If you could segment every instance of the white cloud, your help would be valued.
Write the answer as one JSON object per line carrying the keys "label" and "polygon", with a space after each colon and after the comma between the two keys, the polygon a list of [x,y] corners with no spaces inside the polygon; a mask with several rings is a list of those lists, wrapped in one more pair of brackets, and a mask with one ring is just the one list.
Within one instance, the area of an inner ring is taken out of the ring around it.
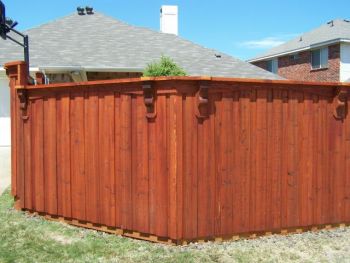
{"label": "white cloud", "polygon": [[239,43],[239,46],[251,49],[265,49],[272,48],[276,46],[280,45],[284,43],[288,40],[298,35],[299,34],[287,34],[278,36],[270,37],[266,37],[261,39],[255,40],[246,41]]}

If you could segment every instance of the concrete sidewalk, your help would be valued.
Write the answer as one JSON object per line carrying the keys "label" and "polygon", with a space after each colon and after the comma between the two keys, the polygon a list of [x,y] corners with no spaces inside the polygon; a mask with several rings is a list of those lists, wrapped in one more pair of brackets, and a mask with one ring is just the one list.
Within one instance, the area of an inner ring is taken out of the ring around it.
{"label": "concrete sidewalk", "polygon": [[9,147],[0,147],[0,196],[6,188],[10,185],[11,181],[11,160],[10,156],[11,148]]}

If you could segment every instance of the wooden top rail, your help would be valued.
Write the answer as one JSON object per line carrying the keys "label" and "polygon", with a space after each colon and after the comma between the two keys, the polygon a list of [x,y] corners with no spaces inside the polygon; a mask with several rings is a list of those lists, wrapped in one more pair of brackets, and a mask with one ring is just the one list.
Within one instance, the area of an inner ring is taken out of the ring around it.
{"label": "wooden top rail", "polygon": [[[327,88],[332,88],[339,87],[350,88],[350,83],[334,82],[310,82],[306,81],[284,80],[273,80],[259,79],[237,78],[211,77],[194,76],[176,77],[171,77],[149,77],[133,78],[121,79],[105,80],[93,81],[70,83],[66,83],[35,85],[29,85],[24,88],[29,89],[51,89],[68,88],[91,87],[98,87],[122,84],[133,83],[153,82],[166,82],[177,81],[182,82],[201,81],[205,81],[210,82],[214,84],[238,84],[253,85],[266,86],[264,85],[284,87],[291,86],[302,86],[305,88],[309,87],[312,88],[318,87]],[[17,88],[23,88],[22,86]]]}

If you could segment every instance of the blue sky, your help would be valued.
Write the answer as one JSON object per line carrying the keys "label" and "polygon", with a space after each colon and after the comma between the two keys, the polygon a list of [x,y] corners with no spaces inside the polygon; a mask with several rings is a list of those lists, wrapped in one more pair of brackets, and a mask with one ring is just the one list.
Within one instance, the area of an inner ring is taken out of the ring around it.
{"label": "blue sky", "polygon": [[76,7],[90,5],[98,11],[133,25],[141,26],[159,30],[159,11],[161,4],[179,5],[179,32],[180,36],[207,47],[216,49],[242,59],[248,59],[270,48],[294,37],[303,32],[308,31],[330,20],[337,18],[350,18],[349,5],[349,0],[267,0],[247,0],[243,1],[231,0],[202,1],[198,0],[126,0],[37,0],[2,0],[7,8],[7,16],[11,17],[19,22],[17,29],[23,30],[33,27],[75,12]]}

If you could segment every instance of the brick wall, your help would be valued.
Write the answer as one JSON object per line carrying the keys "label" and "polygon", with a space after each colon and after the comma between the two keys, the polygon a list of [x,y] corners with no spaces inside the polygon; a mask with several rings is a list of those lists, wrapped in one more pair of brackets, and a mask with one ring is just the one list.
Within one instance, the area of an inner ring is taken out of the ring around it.
{"label": "brick wall", "polygon": [[[299,52],[299,58],[295,60],[292,59],[290,55],[283,56],[278,58],[278,74],[283,77],[289,79],[295,80],[314,81],[339,81],[340,67],[340,44],[329,46],[329,53],[328,68],[315,70],[311,69],[311,52],[309,51]],[[253,64],[262,68],[265,69],[268,67],[266,61],[260,61],[258,62],[254,62]]]}

